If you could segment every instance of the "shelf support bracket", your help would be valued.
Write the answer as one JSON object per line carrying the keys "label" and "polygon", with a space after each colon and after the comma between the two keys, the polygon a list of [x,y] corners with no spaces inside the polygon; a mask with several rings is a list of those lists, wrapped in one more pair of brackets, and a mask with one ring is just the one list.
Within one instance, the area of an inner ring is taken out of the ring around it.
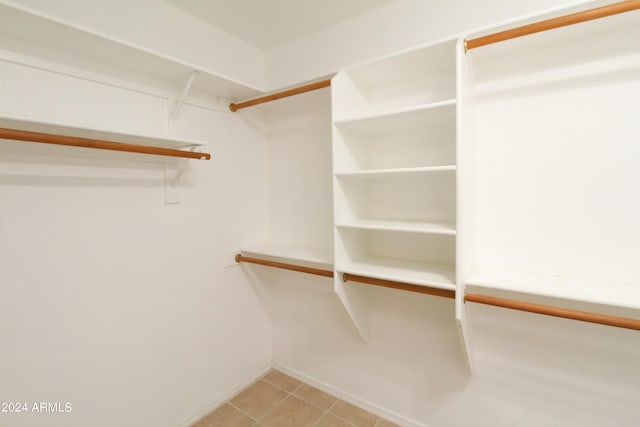
{"label": "shelf support bracket", "polygon": [[361,301],[362,295],[358,295],[352,284],[346,283],[345,282],[341,273],[336,271],[334,275],[334,291],[338,296],[349,316],[353,322],[358,333],[365,343],[368,341],[368,326],[366,312],[363,302]]}
{"label": "shelf support bracket", "polygon": [[178,116],[186,97],[188,94],[196,78],[199,73],[198,71],[193,71],[189,77],[181,94],[175,106],[171,115],[171,120],[174,121],[176,120]]}
{"label": "shelf support bracket", "polygon": [[[176,188],[179,181],[183,174],[185,170],[187,165],[187,161],[183,159],[184,160],[180,160],[175,177],[173,179],[170,184],[172,187]],[[198,151],[198,147],[194,146],[189,147],[189,151],[194,152]]]}

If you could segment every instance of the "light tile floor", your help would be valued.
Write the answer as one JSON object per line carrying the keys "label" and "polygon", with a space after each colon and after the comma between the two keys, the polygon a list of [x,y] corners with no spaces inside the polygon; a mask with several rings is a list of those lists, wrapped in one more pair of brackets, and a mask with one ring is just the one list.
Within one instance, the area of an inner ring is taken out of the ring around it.
{"label": "light tile floor", "polygon": [[191,427],[384,427],[400,427],[395,424],[290,377],[281,372],[272,369],[260,379],[217,409],[196,423]]}

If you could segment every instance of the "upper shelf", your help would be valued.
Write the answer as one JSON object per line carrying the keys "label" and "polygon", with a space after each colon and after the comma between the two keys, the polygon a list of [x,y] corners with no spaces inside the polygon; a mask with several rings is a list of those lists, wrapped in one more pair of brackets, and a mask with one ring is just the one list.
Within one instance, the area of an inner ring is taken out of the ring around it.
{"label": "upper shelf", "polygon": [[468,287],[472,286],[485,288],[496,289],[563,299],[635,309],[640,309],[640,285],[620,283],[554,276],[536,273],[528,273],[516,271],[477,268],[466,281]]}
{"label": "upper shelf", "polygon": [[[630,12],[529,35],[485,46],[471,50],[467,53],[473,65],[473,76],[479,93],[501,93],[516,89],[535,88],[539,92],[540,87],[548,86],[552,90],[556,90],[557,83],[571,81],[573,85],[585,84],[593,79],[608,75],[617,79],[624,78],[634,78],[640,65],[640,10]],[[475,34],[467,38],[475,38]]]}
{"label": "upper shelf", "polygon": [[337,228],[352,228],[368,230],[374,230],[393,231],[430,234],[456,235],[455,224],[447,221],[411,221],[389,220],[358,219],[356,220],[335,223]]}
{"label": "upper shelf", "polygon": [[[0,37],[6,37],[48,48],[78,57],[114,67],[149,76],[156,79],[171,83],[177,87],[182,87],[193,71],[201,72],[192,88],[233,100],[245,99],[262,94],[259,89],[200,67],[132,44],[128,44],[103,34],[99,35],[70,25],[20,10],[7,5],[0,5]],[[23,54],[23,46],[7,41],[2,43],[3,49],[13,50],[18,54]]]}
{"label": "upper shelf", "polygon": [[[454,107],[457,99],[453,98],[430,103],[421,104],[413,106],[403,106],[399,108],[387,107],[389,108],[370,110],[364,109],[363,112],[356,112],[351,116],[335,120],[334,125],[349,129],[357,129],[366,126],[375,126],[382,130],[386,130],[392,128],[398,129],[398,126],[407,125],[415,125],[415,120],[420,119],[424,120],[423,126],[427,126],[437,121],[449,119],[455,116],[455,109],[446,107]],[[425,113],[434,115],[431,119],[424,116]],[[436,111],[431,114],[431,110]]]}

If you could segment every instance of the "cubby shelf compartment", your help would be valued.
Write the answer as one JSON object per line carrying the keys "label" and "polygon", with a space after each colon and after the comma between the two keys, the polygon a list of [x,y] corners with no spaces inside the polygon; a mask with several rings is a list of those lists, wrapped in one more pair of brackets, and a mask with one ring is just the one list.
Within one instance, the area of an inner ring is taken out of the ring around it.
{"label": "cubby shelf compartment", "polygon": [[307,267],[326,269],[333,270],[333,255],[330,249],[311,247],[275,242],[268,242],[246,247],[241,250],[242,255],[264,259],[277,262],[290,263]]}
{"label": "cubby shelf compartment", "polygon": [[355,111],[360,116],[370,116],[420,105],[437,103],[455,98],[455,39],[354,66],[340,73],[333,80],[340,88],[333,100],[334,121],[339,121],[353,116]]}
{"label": "cubby shelf compartment", "polygon": [[454,103],[440,108],[419,108],[403,113],[346,122],[336,122],[334,128],[335,150],[336,148],[335,170],[340,172],[363,171],[381,169],[406,168],[454,165],[456,153],[455,145],[456,109]]}
{"label": "cubby shelf compartment", "polygon": [[423,262],[381,257],[363,257],[357,261],[342,263],[336,265],[336,269],[342,272],[419,285],[435,287],[440,289],[455,290],[455,266],[448,264],[443,264]]}
{"label": "cubby shelf compartment", "polygon": [[584,279],[556,276],[545,274],[496,269],[476,268],[467,281],[467,287],[478,287],[557,298],[596,304],[640,310],[640,284],[618,283],[605,280]]}
{"label": "cubby shelf compartment", "polygon": [[405,232],[387,229],[371,229],[343,227],[337,226],[336,269],[348,273],[420,285],[439,286],[444,288],[455,287],[455,236],[443,234],[432,234]]}
{"label": "cubby shelf compartment", "polygon": [[348,224],[363,220],[400,221],[423,223],[455,223],[456,202],[455,195],[456,174],[451,172],[434,173],[374,175],[340,177],[335,179],[334,196],[336,202],[335,211],[335,222]]}
{"label": "cubby shelf compartment", "polygon": [[341,172],[335,174],[337,178],[362,178],[392,175],[418,175],[427,173],[446,172],[456,172],[456,165],[448,165],[446,166],[436,166],[426,167],[404,168],[382,169],[348,172]]}
{"label": "cubby shelf compartment", "polygon": [[335,224],[339,228],[348,228],[372,230],[394,231],[431,234],[456,235],[455,224],[444,222],[429,222],[407,221],[381,220],[366,220],[356,220],[349,222],[340,222]]}

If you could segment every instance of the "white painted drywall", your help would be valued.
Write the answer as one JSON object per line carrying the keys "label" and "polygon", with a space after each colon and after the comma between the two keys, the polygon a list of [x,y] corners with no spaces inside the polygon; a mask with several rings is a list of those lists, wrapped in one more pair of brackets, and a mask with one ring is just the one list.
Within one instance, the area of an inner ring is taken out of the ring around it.
{"label": "white painted drywall", "polygon": [[349,65],[398,52],[412,47],[455,36],[480,28],[552,8],[557,8],[589,2],[570,0],[538,0],[532,1],[502,0],[481,1],[467,0],[398,0],[372,11],[335,25],[329,28],[276,47],[265,52],[266,86],[271,90],[332,74]]}
{"label": "white painted drywall", "polygon": [[[46,402],[72,403],[71,414],[0,414],[1,426],[178,426],[207,410],[268,367],[271,359],[271,326],[256,290],[239,267],[223,269],[222,256],[267,233],[267,163],[265,135],[235,114],[185,105],[170,134],[209,141],[212,161],[189,161],[178,191],[183,203],[165,206],[163,171],[159,158],[0,140],[0,390],[0,402]],[[0,61],[0,112],[77,125],[166,136],[170,102],[164,98]]]}
{"label": "white painted drywall", "polygon": [[107,1],[95,0],[85,0],[80,2],[73,0],[2,0],[2,4],[14,5],[91,31],[101,35],[105,35],[159,54],[208,70],[219,75],[262,90],[265,86],[264,73],[264,55],[261,50],[246,43],[162,0],[138,0],[134,1],[120,0]]}
{"label": "white painted drywall", "polygon": [[640,353],[638,332],[482,306],[470,306],[470,334],[473,339],[474,374],[468,373],[456,331],[453,301],[395,290],[362,286],[358,290],[365,303],[369,328],[369,342],[363,343],[334,293],[331,279],[319,278],[255,267],[251,275],[262,284],[273,323],[274,364],[298,377],[378,413],[404,426],[535,426],[546,425],[569,426],[633,426],[637,421],[639,372],[636,366]]}
{"label": "white painted drywall", "polygon": [[330,90],[327,88],[272,103],[265,109],[265,120],[267,125],[269,170],[269,226],[270,240],[296,246],[312,246],[323,250],[330,254],[333,250],[333,228],[331,172],[331,141]]}

